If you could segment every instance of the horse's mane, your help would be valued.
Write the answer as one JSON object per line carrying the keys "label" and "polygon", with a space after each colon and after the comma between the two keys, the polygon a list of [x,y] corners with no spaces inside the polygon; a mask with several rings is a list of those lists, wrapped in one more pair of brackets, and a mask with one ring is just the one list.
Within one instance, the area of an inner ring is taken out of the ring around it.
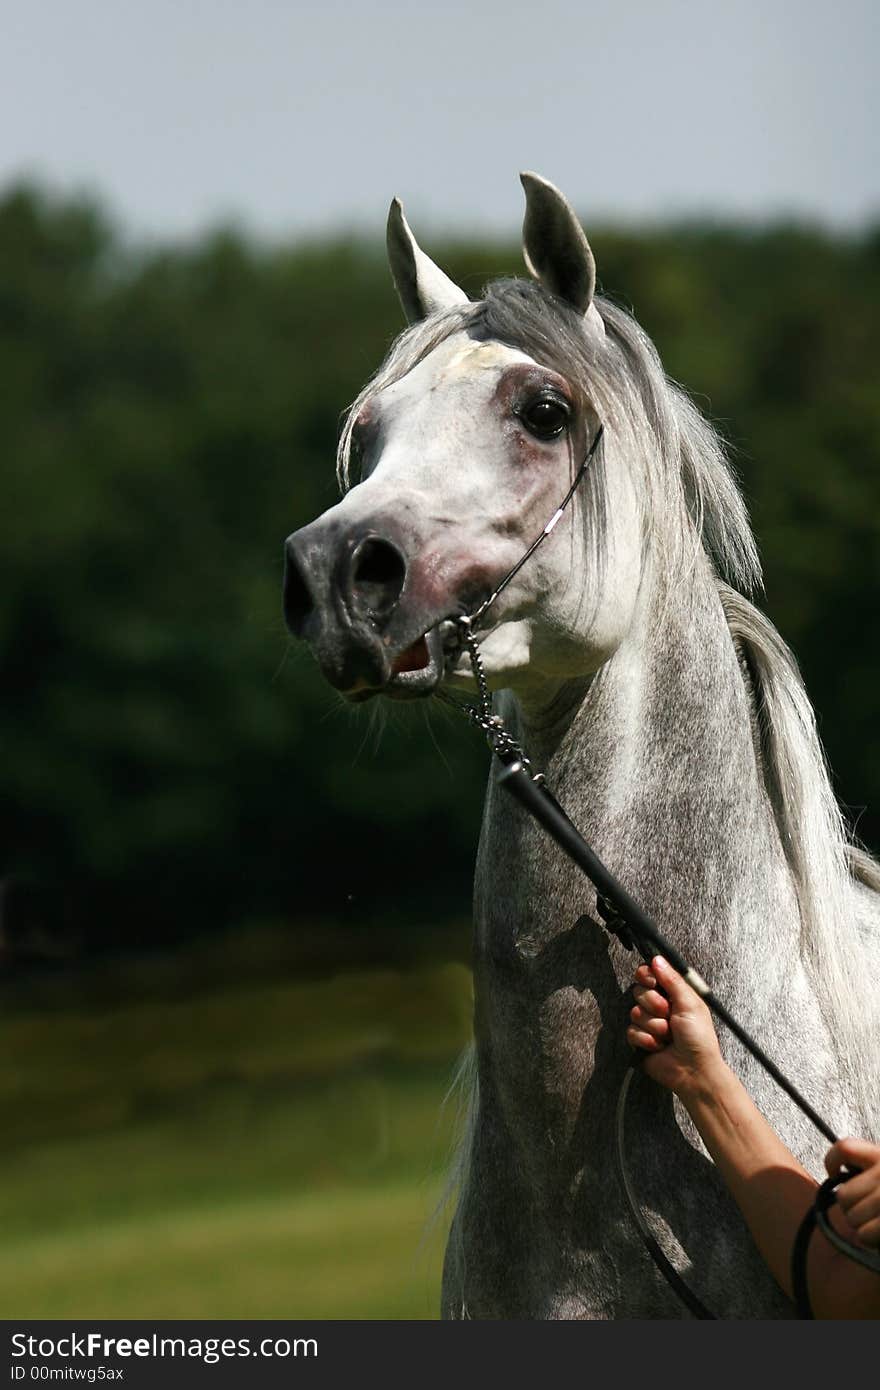
{"label": "horse's mane", "polygon": [[862,1098],[868,1124],[880,1117],[880,1080],[871,1068],[872,1046],[880,1022],[873,973],[859,933],[857,885],[875,893],[880,889],[880,867],[864,850],[853,844],[832,787],[817,730],[814,712],[793,655],[769,620],[741,594],[719,581],[719,594],[729,630],[740,658],[754,716],[756,750],[764,782],[797,893],[801,919],[801,953],[814,985],[817,1008],[825,1015],[837,1044],[845,1088]]}
{"label": "horse's mane", "polygon": [[[655,347],[633,317],[603,297],[594,300],[605,327],[605,340],[584,333],[578,313],[535,282],[502,279],[488,286],[483,301],[460,306],[415,325],[400,336],[379,371],[353,404],[339,442],[338,475],[343,488],[350,485],[351,425],[357,413],[372,396],[400,378],[450,335],[460,330],[515,346],[565,376],[575,391],[611,429],[618,453],[644,472],[647,500],[643,525],[645,541],[670,593],[688,577],[701,550],[711,563],[728,628],[739,653],[753,712],[757,757],[800,904],[802,956],[814,979],[817,1006],[828,1016],[850,1084],[865,1099],[867,1115],[880,1113],[880,1078],[869,1074],[867,1036],[877,1025],[877,991],[866,965],[855,920],[859,893],[880,890],[880,867],[852,843],[832,789],[811,705],[793,657],[772,623],[745,597],[761,587],[760,563],[746,508],[722,441],[683,390],[666,376]],[[601,561],[606,451],[604,440],[583,501],[589,536]]]}
{"label": "horse's mane", "polygon": [[746,508],[721,439],[681,388],[667,378],[655,348],[631,316],[602,301],[600,308],[608,336],[619,355],[630,397],[640,402],[644,418],[634,426],[637,440],[647,426],[649,438],[638,442],[654,459],[648,466],[657,550],[673,587],[688,572],[687,541],[675,536],[675,492],[684,502],[694,539],[711,561],[727,626],[739,655],[752,711],[759,766],[797,894],[801,921],[801,954],[814,986],[817,1009],[825,1016],[838,1049],[845,1087],[862,1098],[867,1119],[880,1116],[880,1079],[871,1070],[872,1042],[880,1025],[880,1005],[859,930],[856,882],[876,892],[880,886],[880,866],[853,843],[833,790],[812,707],[795,659],[775,627],[745,596],[762,586],[760,564]]}

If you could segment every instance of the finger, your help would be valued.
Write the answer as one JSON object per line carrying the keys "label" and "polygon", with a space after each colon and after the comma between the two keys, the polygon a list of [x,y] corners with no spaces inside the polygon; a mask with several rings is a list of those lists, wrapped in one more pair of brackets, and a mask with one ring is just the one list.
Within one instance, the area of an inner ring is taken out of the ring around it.
{"label": "finger", "polygon": [[664,1045],[651,1035],[631,1025],[627,1030],[627,1040],[632,1046],[647,1052],[657,1052],[662,1050]]}
{"label": "finger", "polygon": [[858,1172],[839,1186],[836,1193],[838,1204],[847,1212],[863,1199],[875,1192],[880,1193],[880,1168],[875,1167],[866,1171]]}
{"label": "finger", "polygon": [[840,1151],[840,1141],[836,1141],[826,1153],[824,1162],[826,1169],[830,1177],[836,1177],[844,1165],[844,1160]]}
{"label": "finger", "polygon": [[867,1194],[846,1207],[841,1201],[848,1222],[861,1233],[861,1228],[875,1218],[880,1217],[880,1190],[875,1185]]}
{"label": "finger", "polygon": [[875,1218],[858,1228],[858,1237],[864,1244],[871,1247],[880,1249],[880,1218]]}
{"label": "finger", "polygon": [[666,1039],[669,1034],[669,1024],[667,1020],[655,1017],[647,1013],[637,1006],[631,1008],[630,1015],[633,1023],[644,1032],[659,1039]]}
{"label": "finger", "polygon": [[693,999],[693,991],[683,978],[669,963],[664,957],[658,955],[654,957],[651,963],[651,968],[657,979],[659,985],[665,992],[674,1006],[684,1007]]}
{"label": "finger", "polygon": [[639,1006],[646,1012],[658,1017],[668,1017],[670,1009],[669,1000],[654,989],[644,989],[637,986],[634,990],[634,996]]}
{"label": "finger", "polygon": [[652,988],[656,986],[657,982],[655,977],[647,965],[640,965],[635,972],[634,979],[637,983],[648,988]]}
{"label": "finger", "polygon": [[852,1166],[864,1168],[880,1161],[880,1146],[858,1138],[846,1137],[836,1142],[826,1154],[826,1168],[830,1175],[835,1176],[843,1166]]}

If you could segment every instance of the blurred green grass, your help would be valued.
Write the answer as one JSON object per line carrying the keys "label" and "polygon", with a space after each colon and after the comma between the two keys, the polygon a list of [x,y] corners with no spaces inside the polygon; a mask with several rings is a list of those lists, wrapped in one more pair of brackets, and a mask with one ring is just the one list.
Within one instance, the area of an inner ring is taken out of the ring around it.
{"label": "blurred green grass", "polygon": [[470,978],[462,964],[430,962],[305,978],[294,954],[272,948],[273,934],[252,933],[196,943],[173,953],[3,981],[0,1029],[3,1137],[0,1155],[0,1309],[3,1317],[420,1318],[436,1316],[446,1217],[431,1220],[441,1196],[455,1127],[455,1102],[444,1103],[456,1059],[470,1028]]}

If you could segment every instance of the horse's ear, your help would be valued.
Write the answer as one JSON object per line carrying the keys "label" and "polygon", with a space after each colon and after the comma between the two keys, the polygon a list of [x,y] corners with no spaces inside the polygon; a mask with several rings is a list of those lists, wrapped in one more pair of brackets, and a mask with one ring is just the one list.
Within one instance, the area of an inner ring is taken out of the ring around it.
{"label": "horse's ear", "polygon": [[520,177],[526,196],[526,210],[523,228],[523,253],[527,268],[547,289],[570,304],[598,327],[602,328],[602,319],[593,304],[596,278],[594,257],[582,228],[570,204],[555,186],[534,173],[522,172]]}
{"label": "horse's ear", "polygon": [[387,247],[392,276],[408,322],[412,324],[434,313],[468,302],[468,297],[419,247],[406,221],[400,200],[396,198],[391,203],[387,225]]}

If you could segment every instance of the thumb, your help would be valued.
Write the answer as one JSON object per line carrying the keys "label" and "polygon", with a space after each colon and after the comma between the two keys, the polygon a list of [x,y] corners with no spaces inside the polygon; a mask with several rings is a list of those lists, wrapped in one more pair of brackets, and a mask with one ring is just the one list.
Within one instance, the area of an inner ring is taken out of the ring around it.
{"label": "thumb", "polygon": [[837,1141],[828,1151],[825,1157],[825,1163],[826,1169],[831,1177],[837,1176],[845,1165],[847,1161],[844,1151],[844,1145],[841,1141]]}
{"label": "thumb", "polygon": [[691,999],[693,992],[682,976],[678,973],[664,957],[659,955],[652,958],[651,967],[655,973],[658,981],[673,1006],[685,1007]]}
{"label": "thumb", "polygon": [[858,1171],[869,1163],[877,1152],[877,1146],[856,1138],[849,1137],[838,1140],[828,1151],[825,1158],[825,1166],[830,1176],[837,1176],[845,1166]]}

